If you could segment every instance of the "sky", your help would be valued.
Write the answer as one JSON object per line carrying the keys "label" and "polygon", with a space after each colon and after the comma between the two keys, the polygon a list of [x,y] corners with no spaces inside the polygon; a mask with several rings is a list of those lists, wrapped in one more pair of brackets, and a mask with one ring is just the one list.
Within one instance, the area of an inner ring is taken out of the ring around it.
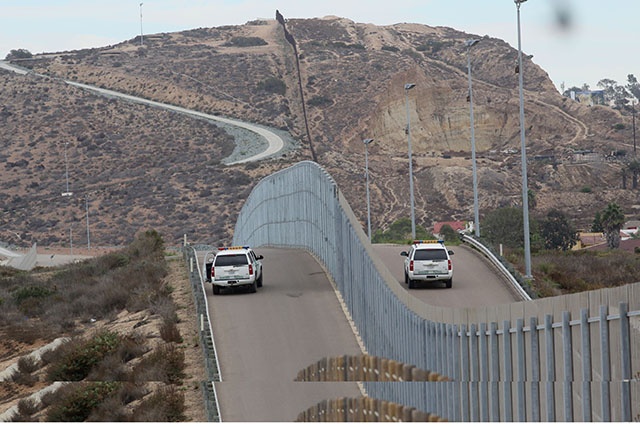
{"label": "sky", "polygon": [[[31,0],[0,0],[0,59],[4,59],[11,49],[26,49],[33,53],[56,52],[116,44],[140,35],[180,31],[195,28],[242,24],[260,18],[274,19],[276,8],[287,18],[318,18],[331,15],[383,26],[406,22],[449,27],[478,36],[486,35],[504,40],[514,48],[518,48],[517,7],[513,0],[313,0],[215,0]],[[587,84],[593,89],[598,89],[597,83],[604,77],[626,85],[628,73],[640,78],[640,24],[640,0],[526,0],[520,7],[521,41],[523,52],[546,71],[558,89]]]}

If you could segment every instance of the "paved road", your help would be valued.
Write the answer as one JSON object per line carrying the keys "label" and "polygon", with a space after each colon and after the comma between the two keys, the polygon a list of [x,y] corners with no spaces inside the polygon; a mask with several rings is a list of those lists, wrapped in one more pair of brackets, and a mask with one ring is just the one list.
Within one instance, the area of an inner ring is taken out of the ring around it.
{"label": "paved road", "polygon": [[384,245],[375,244],[374,250],[395,277],[411,295],[431,305],[446,307],[473,307],[488,306],[521,301],[510,288],[505,280],[499,276],[493,268],[473,250],[465,246],[454,246],[448,248],[455,252],[451,257],[454,270],[453,285],[451,289],[446,289],[443,283],[430,284],[420,288],[409,290],[404,282],[403,262],[404,258],[399,254],[410,246],[383,244]]}
{"label": "paved road", "polygon": [[[108,96],[120,98],[129,101],[170,110],[184,114],[216,121],[245,129],[256,134],[267,142],[267,147],[264,151],[248,157],[227,163],[230,165],[243,163],[260,160],[276,154],[284,148],[284,142],[281,137],[265,128],[253,124],[200,112],[172,105],[149,100],[142,98],[94,86],[71,81],[65,81],[67,84]],[[22,67],[19,67],[5,61],[0,61],[0,68],[20,74],[28,74],[30,71]]]}
{"label": "paved road", "polygon": [[213,296],[211,286],[206,286],[211,321],[221,368],[222,382],[216,384],[223,421],[242,422],[270,421],[275,422],[295,421],[298,414],[324,399],[342,397],[357,397],[361,395],[357,383],[305,383],[293,381],[299,371],[324,357],[348,354],[361,354],[360,348],[333,289],[323,270],[311,255],[304,251],[291,249],[257,248],[255,253],[264,255],[264,286],[254,294],[235,292]]}

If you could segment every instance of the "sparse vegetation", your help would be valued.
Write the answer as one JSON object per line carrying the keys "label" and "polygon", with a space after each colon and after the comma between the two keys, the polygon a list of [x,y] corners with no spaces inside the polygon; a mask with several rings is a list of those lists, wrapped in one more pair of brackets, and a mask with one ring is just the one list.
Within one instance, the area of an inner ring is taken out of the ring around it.
{"label": "sparse vegetation", "polygon": [[[28,356],[20,358],[12,381],[24,387],[32,387],[38,382],[66,381],[70,383],[43,397],[40,404],[24,399],[18,404],[18,413],[12,421],[45,421],[54,422],[111,421],[151,421],[156,422],[185,421],[185,399],[182,390],[171,386],[183,384],[186,368],[184,350],[176,344],[182,342],[175,305],[170,296],[175,289],[163,280],[167,273],[163,240],[157,232],[151,230],[140,234],[127,248],[81,263],[27,273],[6,269],[0,276],[0,291],[11,296],[7,301],[1,320],[3,338],[18,342],[23,341],[21,307],[33,299],[45,302],[32,311],[34,316],[27,322],[37,329],[41,324],[40,338],[51,339],[51,332],[64,333],[72,336],[71,340],[41,355],[41,363]],[[151,348],[146,338],[135,331],[124,334],[102,327],[83,338],[81,322],[99,306],[108,306],[104,317],[111,317],[117,310],[144,311],[161,319],[156,333],[164,342]],[[68,318],[63,326],[53,324],[61,319],[46,306],[52,306]],[[102,283],[128,290],[108,292],[102,287]],[[130,403],[138,400],[142,402],[130,407]],[[89,295],[95,300],[89,305]]]}
{"label": "sparse vegetation", "polygon": [[226,46],[246,47],[259,46],[267,45],[268,43],[263,39],[259,37],[246,37],[239,36],[235,37],[232,37],[229,42],[225,43]]}
{"label": "sparse vegetation", "polygon": [[[381,230],[376,230],[373,234],[372,243],[394,243],[403,244],[412,242],[411,233],[411,220],[407,218],[401,218],[390,225],[388,229],[383,231]],[[416,224],[416,239],[428,240],[429,239],[435,239],[435,237],[419,224]]]}

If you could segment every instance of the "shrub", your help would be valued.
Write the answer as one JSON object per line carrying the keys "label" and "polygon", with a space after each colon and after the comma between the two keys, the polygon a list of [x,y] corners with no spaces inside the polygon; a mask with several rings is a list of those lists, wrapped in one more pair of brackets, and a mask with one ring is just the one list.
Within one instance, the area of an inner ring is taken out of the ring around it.
{"label": "shrub", "polygon": [[67,395],[63,394],[63,398],[51,406],[47,412],[46,420],[49,422],[82,422],[87,420],[94,409],[103,401],[118,389],[119,385],[117,382],[95,382],[93,383],[78,385]]}
{"label": "shrub", "polygon": [[184,395],[177,390],[175,386],[169,386],[158,390],[149,398],[143,401],[141,405],[134,411],[131,421],[142,422],[176,422],[187,421],[184,414],[185,408],[184,399]]}
{"label": "shrub", "polygon": [[238,36],[232,38],[223,45],[226,46],[230,46],[245,47],[258,46],[267,45],[268,43],[263,39],[259,37],[246,37]]}
{"label": "shrub", "polygon": [[286,91],[286,84],[282,80],[275,77],[270,77],[257,84],[258,89],[261,90],[272,93],[280,94],[281,95],[285,95]]}
{"label": "shrub", "polygon": [[328,98],[324,96],[314,96],[306,103],[310,106],[318,107],[321,106],[331,105],[332,103],[331,99]]}
{"label": "shrub", "polygon": [[48,381],[79,381],[85,378],[96,365],[109,353],[114,351],[119,344],[120,338],[117,333],[106,331],[101,331],[88,341],[79,341],[73,346],[55,362],[50,364],[47,374]]}

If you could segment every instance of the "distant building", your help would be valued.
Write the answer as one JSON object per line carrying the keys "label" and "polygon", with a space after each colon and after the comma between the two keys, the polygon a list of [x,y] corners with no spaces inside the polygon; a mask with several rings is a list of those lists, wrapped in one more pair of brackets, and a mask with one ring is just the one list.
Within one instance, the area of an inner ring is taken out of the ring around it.
{"label": "distant building", "polygon": [[604,90],[597,90],[593,91],[571,91],[570,94],[571,99],[578,102],[586,104],[590,106],[597,105],[605,105]]}
{"label": "distant building", "polygon": [[465,221],[446,221],[444,222],[437,222],[434,224],[433,231],[434,236],[442,238],[441,234],[441,230],[444,225],[449,225],[454,231],[458,232],[464,231],[469,233],[474,231],[473,222]]}

